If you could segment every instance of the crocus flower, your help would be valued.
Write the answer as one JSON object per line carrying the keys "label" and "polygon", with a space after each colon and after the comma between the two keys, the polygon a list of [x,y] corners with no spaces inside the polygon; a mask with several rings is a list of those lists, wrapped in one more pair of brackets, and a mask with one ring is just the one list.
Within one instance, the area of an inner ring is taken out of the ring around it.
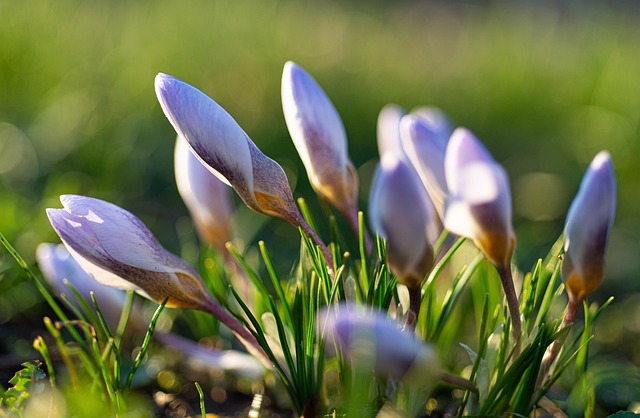
{"label": "crocus flower", "polygon": [[603,150],[594,158],[582,180],[579,190],[570,207],[565,224],[564,247],[565,254],[562,264],[561,272],[568,294],[574,299],[580,301],[599,286],[604,274],[604,256],[612,227],[616,208],[616,180],[612,162],[609,154]]}
{"label": "crocus flower", "polygon": [[406,154],[418,173],[432,200],[435,208],[440,218],[444,219],[445,204],[448,191],[445,176],[445,155],[449,133],[448,128],[441,126],[445,122],[439,121],[430,121],[421,112],[404,116],[400,123],[400,129],[403,148]]}
{"label": "crocus flower", "polygon": [[253,336],[232,316],[219,305],[206,290],[205,286],[197,272],[185,262],[162,247],[145,225],[131,213],[113,204],[98,199],[73,195],[62,195],[61,199],[64,209],[47,209],[47,214],[53,227],[71,254],[84,270],[100,283],[125,290],[132,290],[158,303],[163,302],[167,298],[166,307],[202,310],[211,314],[232,330],[254,354],[268,363],[266,356]]}
{"label": "crocus flower", "polygon": [[350,221],[357,221],[357,206],[358,178],[354,167],[348,156],[346,133],[341,119],[332,103],[318,83],[306,72],[293,62],[286,62],[282,78],[282,103],[286,123],[292,139],[306,169],[311,185],[318,194],[341,212]]}
{"label": "crocus flower", "polygon": [[206,309],[209,305],[216,303],[209,294],[199,276],[194,269],[181,259],[165,250],[141,221],[129,212],[113,204],[98,199],[72,195],[64,195],[60,198],[65,209],[46,209],[50,222],[71,254],[90,275],[103,284],[126,290],[134,290],[146,297],[159,303],[169,296],[167,307]]}
{"label": "crocus flower", "polygon": [[203,162],[209,170],[234,189],[246,205],[258,213],[279,217],[296,224],[299,216],[286,176],[281,166],[261,152],[231,116],[213,100],[199,90],[175,78],[165,74],[158,74],[155,80],[156,93],[163,111],[179,135],[184,138],[199,160]]}
{"label": "crocus flower", "polygon": [[449,194],[446,201],[444,225],[452,233],[472,239],[490,261],[500,269],[509,268],[512,255],[515,248],[515,236],[511,221],[511,196],[508,179],[504,170],[493,158],[477,138],[469,131],[463,128],[457,128],[452,135],[446,150],[445,163],[445,175]]}
{"label": "crocus flower", "polygon": [[[104,285],[91,278],[73,258],[64,245],[44,243],[37,246],[36,257],[39,266],[45,278],[58,294],[64,295],[67,300],[71,302],[75,299],[65,281],[71,284],[89,305],[93,305],[90,293],[92,292],[107,323],[112,330],[117,325],[124,308],[126,296],[125,292],[116,288]],[[206,368],[214,370],[221,370],[249,378],[258,379],[264,375],[265,370],[255,359],[247,354],[233,350],[217,350],[205,347],[172,333],[156,330],[153,336],[163,344],[179,351],[187,357],[190,363],[196,363],[199,369]],[[130,315],[127,329],[145,330],[149,327],[138,310]]]}
{"label": "crocus flower", "polygon": [[231,226],[233,222],[233,209],[229,187],[209,171],[197,158],[189,148],[185,140],[179,137],[176,141],[174,156],[175,174],[178,190],[192,217],[201,239],[219,249],[224,249],[224,245],[231,239]]}
{"label": "crocus flower", "polygon": [[322,312],[318,325],[318,330],[325,333],[328,342],[337,345],[347,361],[355,367],[374,368],[375,372],[381,376],[402,379],[408,383],[429,383],[440,376],[441,370],[434,351],[431,347],[416,340],[413,335],[402,331],[396,322],[379,313],[366,312],[343,304],[336,309]]}
{"label": "crocus flower", "polygon": [[155,81],[155,90],[162,109],[180,137],[184,138],[198,159],[215,175],[221,180],[232,187],[248,207],[259,213],[284,219],[296,227],[300,226],[321,248],[329,268],[333,268],[332,256],[320,239],[305,221],[296,206],[285,174],[281,166],[261,152],[231,116],[213,100],[199,90],[175,78],[165,74],[157,74]]}
{"label": "crocus flower", "polygon": [[433,265],[433,249],[431,243],[436,232],[431,221],[435,215],[429,203],[427,193],[412,167],[392,153],[385,154],[374,177],[369,203],[370,221],[377,234],[387,240],[386,252],[387,264],[400,283],[413,287],[418,287]]}

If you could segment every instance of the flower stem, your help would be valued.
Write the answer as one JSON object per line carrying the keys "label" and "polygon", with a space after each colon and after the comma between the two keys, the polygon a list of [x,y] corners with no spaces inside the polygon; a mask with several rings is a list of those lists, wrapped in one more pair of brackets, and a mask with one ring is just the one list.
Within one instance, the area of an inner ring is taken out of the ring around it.
{"label": "flower stem", "polygon": [[514,357],[518,357],[520,350],[520,339],[522,331],[522,326],[517,295],[516,294],[510,265],[507,265],[503,267],[496,266],[503,286],[511,319],[512,334],[517,348],[514,351]]}
{"label": "flower stem", "polygon": [[251,355],[255,357],[268,369],[272,369],[273,365],[272,362],[266,354],[254,336],[235,318],[215,301],[211,300],[202,310],[209,313],[230,329],[234,334],[245,346]]}
{"label": "flower stem", "polygon": [[440,378],[440,380],[452,386],[465,389],[472,392],[476,395],[480,394],[479,393],[478,388],[470,381],[461,377],[453,375],[447,373],[443,373]]}
{"label": "flower stem", "polygon": [[[548,378],[549,371],[553,363],[557,357],[562,346],[568,335],[565,333],[564,335],[557,339],[547,351],[545,354],[543,361],[541,365],[537,383],[537,387],[541,388]],[[559,330],[561,330],[572,324],[582,303],[582,299],[572,297],[570,294],[565,316]]]}
{"label": "flower stem", "polygon": [[407,315],[406,320],[405,327],[410,327],[412,332],[415,332],[415,330],[421,306],[422,298],[422,290],[420,285],[416,286],[408,286],[409,298],[409,309],[415,316]]}

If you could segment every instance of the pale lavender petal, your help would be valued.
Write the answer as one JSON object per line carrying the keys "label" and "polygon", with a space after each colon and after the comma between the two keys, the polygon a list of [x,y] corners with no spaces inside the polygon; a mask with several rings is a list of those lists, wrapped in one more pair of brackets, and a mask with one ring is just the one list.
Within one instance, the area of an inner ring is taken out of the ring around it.
{"label": "pale lavender petal", "polygon": [[451,194],[457,195],[464,186],[466,179],[460,179],[461,174],[460,169],[466,167],[472,163],[489,164],[496,164],[495,161],[481,142],[469,131],[463,128],[459,128],[454,131],[451,137],[446,150],[445,167],[445,171],[447,187]]}
{"label": "pale lavender petal", "polygon": [[385,376],[400,378],[406,376],[411,369],[418,368],[425,372],[421,377],[428,382],[430,376],[436,376],[439,372],[439,366],[434,352],[430,347],[419,342],[411,334],[401,331],[398,327],[397,323],[379,313],[366,312],[354,307],[341,306],[333,311],[323,311],[318,322],[320,329],[326,332],[327,340],[339,346],[346,359],[357,366],[374,367],[376,373]]}
{"label": "pale lavender petal", "polygon": [[615,174],[610,156],[607,152],[603,151],[594,158],[583,178],[578,192],[570,207],[565,225],[565,259],[562,272],[564,280],[570,280],[575,270],[577,277],[582,283],[578,285],[574,283],[567,283],[567,287],[575,287],[574,291],[583,292],[582,297],[591,292],[597,288],[604,272],[604,256],[611,231],[616,210],[617,190]]}
{"label": "pale lavender petal", "polygon": [[53,287],[58,294],[64,295],[70,300],[74,299],[72,293],[64,283],[67,280],[91,306],[92,303],[90,293],[94,292],[96,299],[102,308],[109,309],[119,313],[124,306],[126,295],[124,292],[112,287],[103,285],[92,279],[70,254],[64,245],[60,244],[51,244],[43,243],[38,246],[36,250],[36,257],[39,267],[48,283]]}
{"label": "pale lavender petal", "polygon": [[382,158],[389,153],[393,153],[397,158],[406,159],[405,150],[404,152],[400,136],[400,122],[405,113],[402,108],[394,104],[388,104],[382,108],[378,116],[377,123],[377,144],[380,157]]}
{"label": "pale lavender petal", "polygon": [[348,156],[346,134],[341,120],[335,108],[323,90],[311,76],[293,62],[286,62],[282,79],[282,98],[283,110],[288,129],[295,146],[304,164],[311,184],[316,192],[335,207],[351,221],[355,222],[357,206],[358,180],[357,173]]}
{"label": "pale lavender petal", "polygon": [[406,154],[418,173],[429,194],[440,217],[444,218],[444,207],[448,191],[445,174],[445,154],[447,141],[435,131],[420,117],[413,115],[407,115],[401,119],[400,128],[402,143]]}
{"label": "pale lavender petal", "polygon": [[175,174],[178,190],[194,221],[200,237],[206,242],[221,248],[231,238],[231,226],[233,222],[233,209],[229,187],[224,184],[205,167],[195,156],[184,139],[178,136],[176,143],[174,155]]}
{"label": "pale lavender petal", "polygon": [[[65,282],[72,285],[89,305],[94,306],[90,293],[94,291],[94,296],[102,313],[110,327],[116,327],[124,307],[126,296],[125,292],[116,288],[104,285],[93,279],[78,263],[71,255],[64,245],[58,244],[40,244],[36,250],[36,259],[44,277],[58,295],[62,295],[72,304],[76,297]],[[137,318],[131,318],[135,322]]]}
{"label": "pale lavender petal", "polygon": [[436,232],[433,220],[435,215],[426,192],[412,167],[392,154],[387,154],[383,159],[373,181],[369,204],[370,220],[375,233],[387,239],[387,261],[392,272],[402,284],[418,285],[431,268],[433,261],[433,251],[430,243],[435,239]]}
{"label": "pale lavender petal", "polygon": [[226,182],[234,187],[242,197],[253,196],[253,170],[247,135],[231,116],[213,100],[196,88],[175,78],[165,74],[157,74],[155,81],[155,86],[158,99],[165,114],[179,135],[185,139],[198,158],[202,160],[211,171]]}
{"label": "pale lavender petal", "polygon": [[440,108],[424,106],[412,110],[410,114],[420,117],[432,131],[436,132],[440,137],[445,145],[454,130],[454,125],[444,112]]}
{"label": "pale lavender petal", "polygon": [[70,222],[78,222],[91,231],[88,235],[95,239],[98,244],[108,257],[117,260],[121,263],[145,270],[160,272],[179,272],[189,275],[196,275],[192,267],[178,257],[166,251],[149,230],[135,215],[113,204],[97,199],[73,195],[64,195],[59,198],[69,215]]}
{"label": "pale lavender petal", "polygon": [[446,201],[445,209],[444,226],[455,234],[471,238],[490,261],[501,268],[508,266],[515,246],[515,236],[511,222],[512,212],[511,196],[508,179],[505,171],[491,156],[483,145],[466,129],[458,128],[453,134],[448,144],[445,159],[445,174],[449,194]]}
{"label": "pale lavender petal", "polygon": [[328,159],[333,169],[346,169],[348,161],[346,135],[342,121],[334,106],[324,91],[310,75],[296,64],[292,62],[287,62],[284,68],[282,80],[282,100],[285,119],[295,146],[299,153],[307,170],[320,175],[317,171],[322,171],[325,167],[329,168]]}
{"label": "pale lavender petal", "polygon": [[207,310],[217,305],[206,290],[198,274],[186,263],[161,247],[141,221],[128,212],[112,204],[96,199],[79,196],[67,195],[60,197],[66,209],[46,209],[51,223],[70,253],[87,273],[103,284],[127,290],[133,290],[159,303],[169,295],[168,306],[191,308]]}

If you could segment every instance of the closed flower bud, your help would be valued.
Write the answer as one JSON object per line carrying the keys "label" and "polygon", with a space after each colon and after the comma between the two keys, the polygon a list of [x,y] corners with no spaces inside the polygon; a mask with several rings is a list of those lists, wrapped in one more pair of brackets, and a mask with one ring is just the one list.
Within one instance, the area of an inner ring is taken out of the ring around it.
{"label": "closed flower bud", "polygon": [[199,90],[173,77],[160,73],[155,80],[156,94],[165,114],[179,135],[185,139],[199,160],[203,162],[211,172],[234,189],[246,205],[258,213],[282,218],[294,224],[298,222],[298,212],[285,174],[281,166],[261,152],[231,116],[213,100]]}
{"label": "closed flower bud", "polygon": [[602,151],[594,158],[582,180],[579,190],[570,207],[565,224],[564,237],[564,248],[565,254],[562,264],[561,272],[567,291],[572,299],[579,301],[598,287],[603,277],[605,264],[604,259],[606,248],[612,228],[616,207],[617,192],[616,180],[612,162],[609,153]]}
{"label": "closed flower bud", "polygon": [[369,211],[371,224],[376,233],[387,240],[386,251],[387,264],[400,283],[413,287],[419,286],[423,279],[433,266],[433,249],[430,243],[435,239],[434,224],[432,220],[435,215],[428,199],[428,195],[412,167],[391,153],[384,156],[374,177],[369,203]]}
{"label": "closed flower bud", "polygon": [[416,340],[413,335],[400,330],[397,323],[379,313],[371,313],[343,305],[334,311],[325,311],[318,322],[320,330],[325,330],[328,342],[337,344],[347,361],[357,368],[373,368],[377,374],[386,377],[402,379],[407,383],[418,383],[427,384],[437,379],[441,374],[441,369],[435,353],[431,347]]}
{"label": "closed flower bud", "polygon": [[117,206],[98,199],[64,194],[60,199],[65,209],[46,209],[49,219],[53,227],[71,254],[85,271],[100,283],[125,290],[133,290],[158,303],[169,297],[167,307],[208,310],[211,305],[217,305],[208,292],[199,276],[191,266],[163,248],[148,229],[137,217]]}
{"label": "closed flower bud", "polygon": [[188,264],[162,247],[146,226],[131,213],[115,205],[98,199],[72,195],[63,195],[60,199],[65,209],[47,209],[47,214],[54,229],[78,264],[95,280],[106,285],[125,290],[133,290],[145,297],[159,303],[167,299],[166,307],[201,310],[211,314],[232,330],[251,352],[265,363],[270,364],[268,359],[251,333],[217,303],[208,292],[198,273]]}
{"label": "closed flower bud", "polygon": [[199,235],[207,243],[223,250],[225,245],[231,239],[231,228],[233,221],[233,209],[229,187],[220,180],[205,167],[190,150],[185,140],[177,137],[174,156],[175,174],[178,190],[192,217]]}
{"label": "closed flower bud", "polygon": [[444,128],[435,122],[431,124],[421,113],[407,115],[400,121],[400,128],[402,144],[407,156],[415,168],[428,192],[440,218],[444,219],[445,202],[448,191],[446,182],[444,165],[447,143],[449,139],[448,128]]}
{"label": "closed flower bud", "polygon": [[508,269],[515,246],[515,236],[511,222],[512,210],[511,195],[507,176],[503,168],[494,160],[486,149],[472,133],[463,128],[458,128],[453,133],[447,147],[445,159],[445,175],[449,194],[446,201],[444,225],[452,233],[472,239],[476,245],[493,264],[500,269]]}
{"label": "closed flower bud", "polygon": [[286,123],[292,139],[305,167],[311,184],[317,194],[335,207],[347,218],[351,220],[356,216],[357,208],[358,178],[354,167],[348,156],[346,133],[341,119],[332,103],[320,86],[307,72],[292,62],[286,62],[282,78],[282,104]]}

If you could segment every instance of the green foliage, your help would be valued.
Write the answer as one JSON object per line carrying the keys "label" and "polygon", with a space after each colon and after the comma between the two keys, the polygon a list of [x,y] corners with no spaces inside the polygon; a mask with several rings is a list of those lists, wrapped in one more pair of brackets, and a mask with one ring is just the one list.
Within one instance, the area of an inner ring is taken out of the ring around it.
{"label": "green foliage", "polygon": [[9,382],[11,386],[6,390],[0,386],[0,416],[6,416],[4,411],[18,413],[26,400],[34,393],[42,391],[43,385],[42,380],[46,378],[46,374],[40,369],[42,363],[36,359],[35,361],[22,363],[23,369],[19,370]]}

